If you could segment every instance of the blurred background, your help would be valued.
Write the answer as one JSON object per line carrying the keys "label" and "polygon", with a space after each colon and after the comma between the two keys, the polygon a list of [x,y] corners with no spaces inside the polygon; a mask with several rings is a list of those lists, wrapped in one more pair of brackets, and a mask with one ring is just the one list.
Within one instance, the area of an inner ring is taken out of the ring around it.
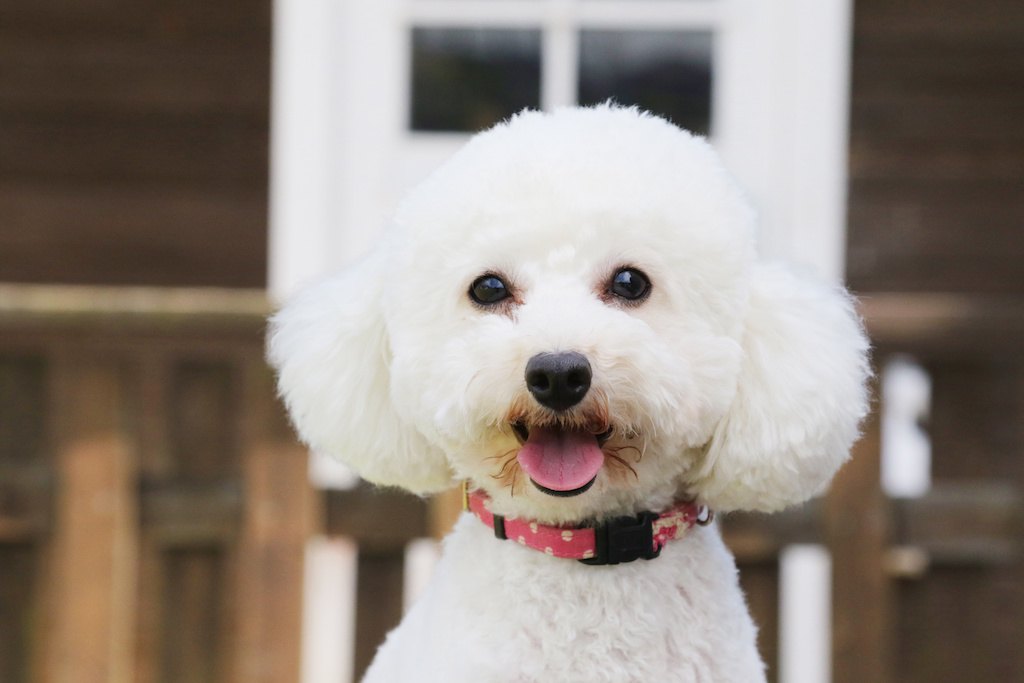
{"label": "blurred background", "polygon": [[366,251],[402,193],[477,131],[521,109],[616,101],[650,109],[711,138],[762,214],[764,254],[799,261],[853,288],[876,346],[877,402],[852,460],[823,500],[772,517],[736,515],[720,522],[738,561],[772,682],[793,683],[1024,681],[1024,359],[1024,5],[1015,0],[224,0],[7,0],[0,4],[0,683],[342,683],[356,679],[430,571],[437,544],[458,509],[451,494],[430,501],[368,488],[294,442],[263,360],[264,318],[294,288]]}

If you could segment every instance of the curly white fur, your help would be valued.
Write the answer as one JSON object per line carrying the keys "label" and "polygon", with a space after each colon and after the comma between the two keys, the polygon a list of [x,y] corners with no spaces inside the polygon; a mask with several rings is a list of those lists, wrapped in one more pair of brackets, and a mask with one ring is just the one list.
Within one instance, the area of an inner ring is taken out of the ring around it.
{"label": "curly white fur", "polygon": [[[707,143],[662,120],[629,108],[603,107],[523,114],[478,136],[407,198],[382,244],[362,262],[299,295],[274,318],[268,355],[280,374],[280,388],[298,431],[315,450],[336,455],[372,481],[425,494],[465,478],[488,493],[496,513],[559,525],[665,508],[681,497],[693,497],[717,510],[777,510],[821,492],[846,457],[866,409],[867,343],[848,296],[840,289],[756,260],[753,213]],[[493,538],[477,521],[466,517],[449,537],[435,583],[381,650],[366,681],[762,681],[763,673],[733,564],[713,527],[696,530],[655,560],[614,567],[590,567],[550,557]],[[518,446],[510,416],[543,414],[523,383],[525,363],[535,354],[560,350],[582,352],[593,367],[593,385],[580,411],[603,415],[616,430],[606,448],[623,462],[606,462],[591,489],[573,498],[552,497],[527,484],[513,461]],[[628,306],[604,295],[610,275],[627,264],[650,276],[651,294],[641,305]],[[483,310],[466,296],[473,279],[488,271],[503,274],[517,296],[502,310]]]}

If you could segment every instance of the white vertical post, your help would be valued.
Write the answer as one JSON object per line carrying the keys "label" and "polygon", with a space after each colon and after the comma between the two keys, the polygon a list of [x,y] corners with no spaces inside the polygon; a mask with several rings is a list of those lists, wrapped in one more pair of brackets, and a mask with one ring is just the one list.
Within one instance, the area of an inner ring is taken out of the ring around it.
{"label": "white vertical post", "polygon": [[815,265],[820,273],[835,280],[842,279],[845,267],[845,246],[848,146],[848,121],[852,24],[852,0],[795,0],[791,5],[790,21],[795,25],[798,49],[791,59],[795,87],[792,125],[790,139],[793,150],[791,196],[789,201],[790,245],[794,260]]}
{"label": "white vertical post", "polygon": [[441,543],[429,538],[423,538],[411,541],[406,548],[403,593],[403,612],[407,612],[426,589],[433,573],[440,558],[441,550]]}
{"label": "white vertical post", "polygon": [[883,368],[881,382],[882,399],[881,432],[881,484],[887,495],[895,497],[919,497],[927,493],[931,486],[931,444],[927,434],[920,426],[920,420],[929,414],[931,401],[931,379],[923,368],[908,358],[894,358]]}
{"label": "white vertical post", "polygon": [[730,167],[752,198],[761,218],[761,248],[763,255],[809,264],[822,276],[838,280],[844,274],[850,39],[852,28],[852,0],[731,0],[716,41],[715,142]]}
{"label": "white vertical post", "polygon": [[386,220],[391,171],[404,138],[408,48],[398,0],[276,0],[274,10],[273,83],[272,93],[269,287],[272,298],[280,301],[303,284],[357,257],[369,247]]}
{"label": "white vertical post", "polygon": [[351,680],[354,658],[354,628],[357,549],[353,541],[320,536],[312,539],[307,543],[303,615],[303,637],[301,683],[347,683]]}
{"label": "white vertical post", "polygon": [[309,276],[327,269],[329,256],[323,246],[330,220],[329,180],[332,155],[331,101],[330,97],[335,48],[332,41],[331,0],[277,0],[274,5],[272,57],[272,71],[268,289],[273,300],[281,301]]}
{"label": "white vertical post", "polygon": [[558,107],[571,106],[576,103],[578,71],[579,32],[571,3],[566,0],[550,0],[550,18],[541,26],[542,36],[541,108],[546,111],[550,111]]}
{"label": "white vertical post", "polygon": [[393,210],[394,177],[402,145],[407,142],[407,125],[411,45],[406,33],[408,27],[401,0],[345,0],[340,2],[342,27],[337,50],[340,64],[332,109],[338,118],[339,134],[334,154],[332,179],[335,208],[334,238],[330,245],[335,266],[346,263],[366,252],[376,240]]}
{"label": "white vertical post", "polygon": [[780,683],[831,683],[831,558],[826,549],[818,545],[794,545],[785,549],[780,557],[779,676]]}

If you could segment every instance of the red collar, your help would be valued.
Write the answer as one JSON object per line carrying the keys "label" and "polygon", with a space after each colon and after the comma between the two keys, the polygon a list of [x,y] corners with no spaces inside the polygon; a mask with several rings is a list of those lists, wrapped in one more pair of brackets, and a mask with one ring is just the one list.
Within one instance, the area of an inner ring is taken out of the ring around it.
{"label": "red collar", "polygon": [[489,498],[481,491],[468,491],[464,484],[464,507],[495,532],[498,539],[509,539],[552,556],[578,560],[587,564],[617,564],[641,558],[653,559],[669,541],[683,537],[695,525],[707,525],[713,520],[713,513],[705,506],[700,506],[692,502],[681,503],[661,513],[644,512],[634,517],[620,517],[595,525],[578,527],[545,525],[530,521],[493,514],[488,508]]}

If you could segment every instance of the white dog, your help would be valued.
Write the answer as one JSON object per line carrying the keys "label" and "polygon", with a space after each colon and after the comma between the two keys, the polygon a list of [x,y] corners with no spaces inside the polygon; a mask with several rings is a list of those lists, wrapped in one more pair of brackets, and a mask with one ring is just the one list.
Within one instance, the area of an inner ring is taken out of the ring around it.
{"label": "white dog", "polygon": [[707,143],[660,119],[629,108],[603,107],[522,114],[477,136],[406,199],[381,245],[360,263],[299,295],[274,318],[269,355],[280,374],[280,389],[300,435],[314,450],[338,456],[370,481],[426,494],[468,481],[472,508],[448,537],[432,584],[379,651],[366,682],[753,682],[766,680],[734,564],[714,525],[703,526],[709,511],[778,510],[819,493],[846,458],[866,409],[867,341],[845,292],[757,261],[753,212]]}

